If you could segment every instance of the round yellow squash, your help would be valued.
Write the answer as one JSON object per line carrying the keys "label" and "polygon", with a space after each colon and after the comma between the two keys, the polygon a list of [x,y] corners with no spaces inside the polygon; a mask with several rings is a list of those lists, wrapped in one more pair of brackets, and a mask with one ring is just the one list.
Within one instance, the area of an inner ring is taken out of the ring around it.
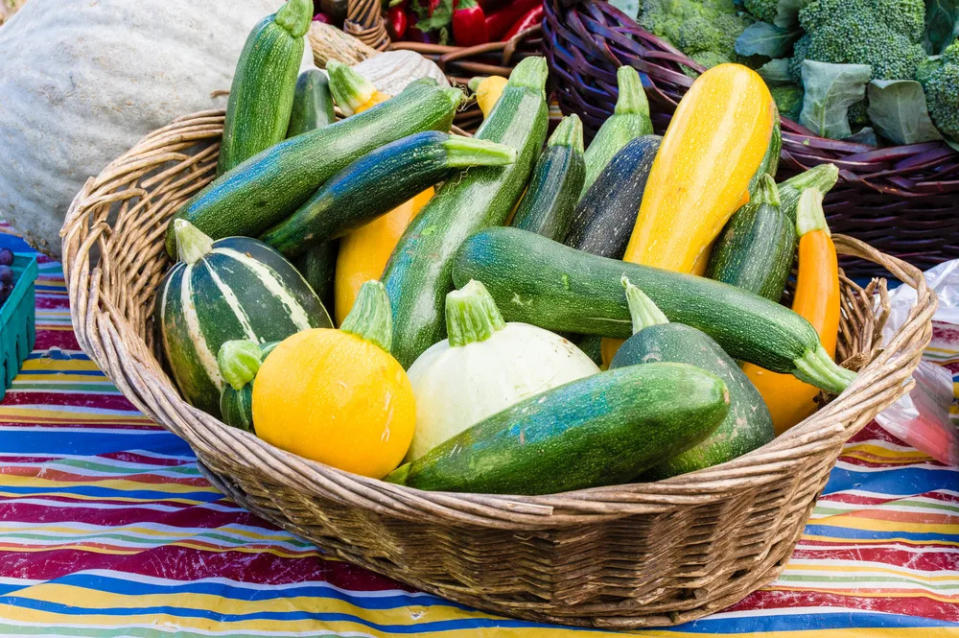
{"label": "round yellow squash", "polygon": [[[271,444],[304,457],[355,473],[375,478],[383,477],[398,465],[406,453],[413,436],[416,412],[413,391],[404,369],[381,345],[383,335],[389,335],[389,328],[379,331],[380,339],[367,335],[347,318],[342,329],[311,329],[293,335],[279,344],[262,363],[253,385],[252,408],[256,434]],[[354,311],[362,315],[367,306],[363,286]]]}

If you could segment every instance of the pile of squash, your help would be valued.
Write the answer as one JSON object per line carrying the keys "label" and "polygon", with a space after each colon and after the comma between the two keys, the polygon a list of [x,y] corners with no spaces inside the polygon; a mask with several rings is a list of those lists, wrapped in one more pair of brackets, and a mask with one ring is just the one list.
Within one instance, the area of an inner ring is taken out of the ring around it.
{"label": "pile of squash", "polygon": [[[181,208],[170,223],[166,248],[178,260],[159,287],[156,321],[169,367],[185,398],[194,405],[287,451],[352,472],[431,490],[537,494],[671,476],[727,461],[764,444],[814,411],[820,390],[839,394],[855,377],[833,361],[840,316],[837,259],[822,212],[822,198],[838,178],[835,166],[823,165],[778,184],[774,180],[781,146],[775,105],[761,78],[746,67],[725,63],[702,74],[686,94],[663,138],[653,135],[641,79],[632,67],[619,69],[619,104],[586,149],[578,116],[566,116],[549,136],[545,60],[534,56],[521,60],[507,81],[477,81],[487,118],[473,139],[447,133],[463,93],[422,79],[391,97],[342,64],[296,76],[297,50],[309,19],[308,0],[291,0],[251,32],[233,81],[216,179]],[[798,275],[792,310],[779,303],[797,253]],[[335,121],[333,103],[348,117]]]}

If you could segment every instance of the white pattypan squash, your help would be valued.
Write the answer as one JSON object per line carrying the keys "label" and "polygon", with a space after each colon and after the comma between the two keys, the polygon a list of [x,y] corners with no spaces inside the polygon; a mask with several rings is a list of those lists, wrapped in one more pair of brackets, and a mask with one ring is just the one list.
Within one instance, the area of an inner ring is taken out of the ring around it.
{"label": "white pattypan squash", "polygon": [[481,282],[471,281],[461,289],[448,294],[446,302],[447,339],[432,346],[416,359],[408,371],[417,404],[416,429],[406,460],[415,460],[434,447],[483,419],[504,409],[525,398],[564,384],[600,372],[595,363],[576,346],[559,335],[529,324],[515,322],[505,323],[491,296]]}

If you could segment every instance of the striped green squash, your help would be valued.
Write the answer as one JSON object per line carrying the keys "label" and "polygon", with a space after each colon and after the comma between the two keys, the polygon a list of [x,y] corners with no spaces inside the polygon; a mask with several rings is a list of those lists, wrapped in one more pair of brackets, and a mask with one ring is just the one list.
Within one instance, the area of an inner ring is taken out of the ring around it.
{"label": "striped green squash", "polygon": [[210,414],[219,415],[219,401],[224,382],[218,366],[217,353],[225,341],[247,339],[260,343],[279,341],[301,330],[319,327],[333,327],[329,315],[314,292],[293,265],[272,248],[253,238],[231,237],[214,242],[186,220],[177,220],[175,230],[180,261],[171,268],[160,285],[156,310],[160,341],[177,385],[188,402]]}

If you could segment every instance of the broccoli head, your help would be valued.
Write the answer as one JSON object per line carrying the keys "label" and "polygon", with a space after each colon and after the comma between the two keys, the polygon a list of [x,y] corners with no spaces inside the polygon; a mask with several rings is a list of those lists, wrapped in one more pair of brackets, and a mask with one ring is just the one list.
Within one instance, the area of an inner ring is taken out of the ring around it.
{"label": "broccoli head", "polygon": [[942,55],[930,59],[922,64],[917,75],[917,79],[923,87],[930,116],[942,135],[959,143],[959,39],[943,51]]}
{"label": "broccoli head", "polygon": [[738,37],[753,20],[738,10],[733,0],[643,0],[639,16],[639,23],[644,29],[667,40],[695,61],[707,68],[725,62],[738,60],[734,50],[735,42]]}
{"label": "broccoli head", "polygon": [[874,79],[912,79],[925,54],[920,42],[924,24],[925,7],[924,0],[813,0],[799,11],[800,24],[806,33],[795,45],[791,68],[794,77],[799,80],[802,60],[808,59],[830,63],[871,65]]}
{"label": "broccoli head", "polygon": [[778,11],[779,0],[744,0],[744,7],[750,14],[759,20],[772,24],[777,17]]}

